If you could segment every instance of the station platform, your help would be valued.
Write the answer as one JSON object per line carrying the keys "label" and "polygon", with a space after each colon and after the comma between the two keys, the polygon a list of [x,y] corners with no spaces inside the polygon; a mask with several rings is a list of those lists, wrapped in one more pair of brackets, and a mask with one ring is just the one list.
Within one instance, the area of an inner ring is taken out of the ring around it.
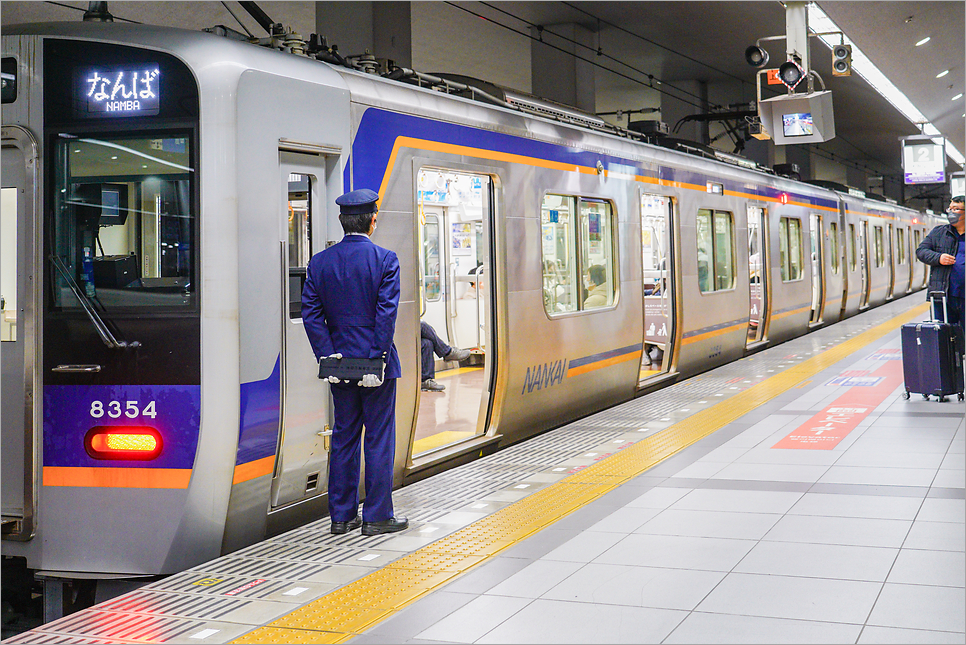
{"label": "station platform", "polygon": [[927,316],[924,300],[915,294],[578,421],[395,492],[396,514],[411,519],[408,531],[386,536],[330,535],[326,518],[6,640],[10,643],[748,643],[963,643],[966,639],[966,439],[963,402],[904,398],[898,327]]}

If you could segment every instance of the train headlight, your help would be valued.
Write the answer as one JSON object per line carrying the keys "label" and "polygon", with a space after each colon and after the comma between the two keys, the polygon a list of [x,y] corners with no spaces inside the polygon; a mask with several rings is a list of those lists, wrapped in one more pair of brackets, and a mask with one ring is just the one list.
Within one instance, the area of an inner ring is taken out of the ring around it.
{"label": "train headlight", "polygon": [[84,441],[85,450],[92,457],[96,459],[129,460],[148,460],[153,459],[160,455],[163,443],[160,433],[156,429],[144,427],[105,426],[96,426],[87,432]]}

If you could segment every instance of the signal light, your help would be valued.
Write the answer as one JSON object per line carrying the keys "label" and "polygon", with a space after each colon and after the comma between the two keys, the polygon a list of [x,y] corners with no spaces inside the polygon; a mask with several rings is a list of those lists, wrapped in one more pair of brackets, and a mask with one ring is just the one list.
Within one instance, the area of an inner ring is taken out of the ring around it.
{"label": "signal light", "polygon": [[155,429],[146,427],[96,426],[86,433],[84,443],[86,452],[95,459],[134,460],[151,460],[160,455],[163,443],[159,432]]}
{"label": "signal light", "polygon": [[745,58],[747,63],[752,66],[758,68],[764,67],[768,63],[769,57],[768,52],[756,45],[752,45],[745,49]]}
{"label": "signal light", "polygon": [[832,47],[832,76],[850,76],[852,63],[852,49],[851,45],[845,44],[839,44]]}
{"label": "signal light", "polygon": [[794,89],[804,78],[805,73],[802,67],[794,60],[788,60],[779,67],[778,76],[782,83],[790,89]]}

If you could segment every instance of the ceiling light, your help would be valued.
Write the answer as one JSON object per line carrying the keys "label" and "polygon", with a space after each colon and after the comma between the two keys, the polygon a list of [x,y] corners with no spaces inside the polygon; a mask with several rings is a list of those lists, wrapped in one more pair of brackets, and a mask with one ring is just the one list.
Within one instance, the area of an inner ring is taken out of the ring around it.
{"label": "ceiling light", "polygon": [[937,74],[936,78],[941,78],[945,76],[949,73],[949,70],[947,69]]}
{"label": "ceiling light", "polygon": [[952,98],[953,101],[957,100],[963,97],[963,93],[959,93]]}
{"label": "ceiling light", "polygon": [[925,44],[930,41],[931,38],[927,36],[927,37],[919,41],[915,44],[916,47],[921,46]]}

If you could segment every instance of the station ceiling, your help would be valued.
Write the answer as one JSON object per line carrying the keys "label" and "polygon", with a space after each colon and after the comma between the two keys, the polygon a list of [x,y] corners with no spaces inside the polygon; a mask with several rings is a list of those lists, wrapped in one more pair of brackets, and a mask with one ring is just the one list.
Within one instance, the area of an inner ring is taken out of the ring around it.
{"label": "station ceiling", "polygon": [[[607,65],[645,81],[648,73],[668,86],[687,81],[733,84],[744,89],[735,96],[734,103],[755,99],[756,70],[744,61],[744,49],[760,38],[785,35],[785,8],[779,1],[508,2],[445,2],[452,7],[481,16],[520,32],[525,38],[530,26],[576,23],[598,33],[602,52],[619,62]],[[964,91],[964,3],[960,1],[859,1],[821,1],[817,3],[848,37],[960,151],[966,153],[966,100],[952,98]],[[917,134],[920,130],[859,76],[832,77],[830,51],[815,37],[811,41],[812,66],[833,94],[837,137],[819,146],[824,153],[873,175],[901,173],[899,137]],[[236,2],[109,2],[109,7],[114,16],[147,23],[197,28],[216,24],[237,25],[228,8],[258,36],[261,31]],[[18,2],[6,0],[3,4],[2,24],[42,20],[77,20],[88,2]],[[258,4],[275,20],[309,33],[314,32],[314,2],[276,2],[264,0]],[[763,41],[773,67],[784,60],[784,41]],[[606,91],[607,74],[597,74],[597,91]],[[917,48],[916,43],[928,36],[931,40]],[[612,76],[615,83],[626,82],[626,78]],[[940,79],[936,75],[945,70],[950,72]]]}

